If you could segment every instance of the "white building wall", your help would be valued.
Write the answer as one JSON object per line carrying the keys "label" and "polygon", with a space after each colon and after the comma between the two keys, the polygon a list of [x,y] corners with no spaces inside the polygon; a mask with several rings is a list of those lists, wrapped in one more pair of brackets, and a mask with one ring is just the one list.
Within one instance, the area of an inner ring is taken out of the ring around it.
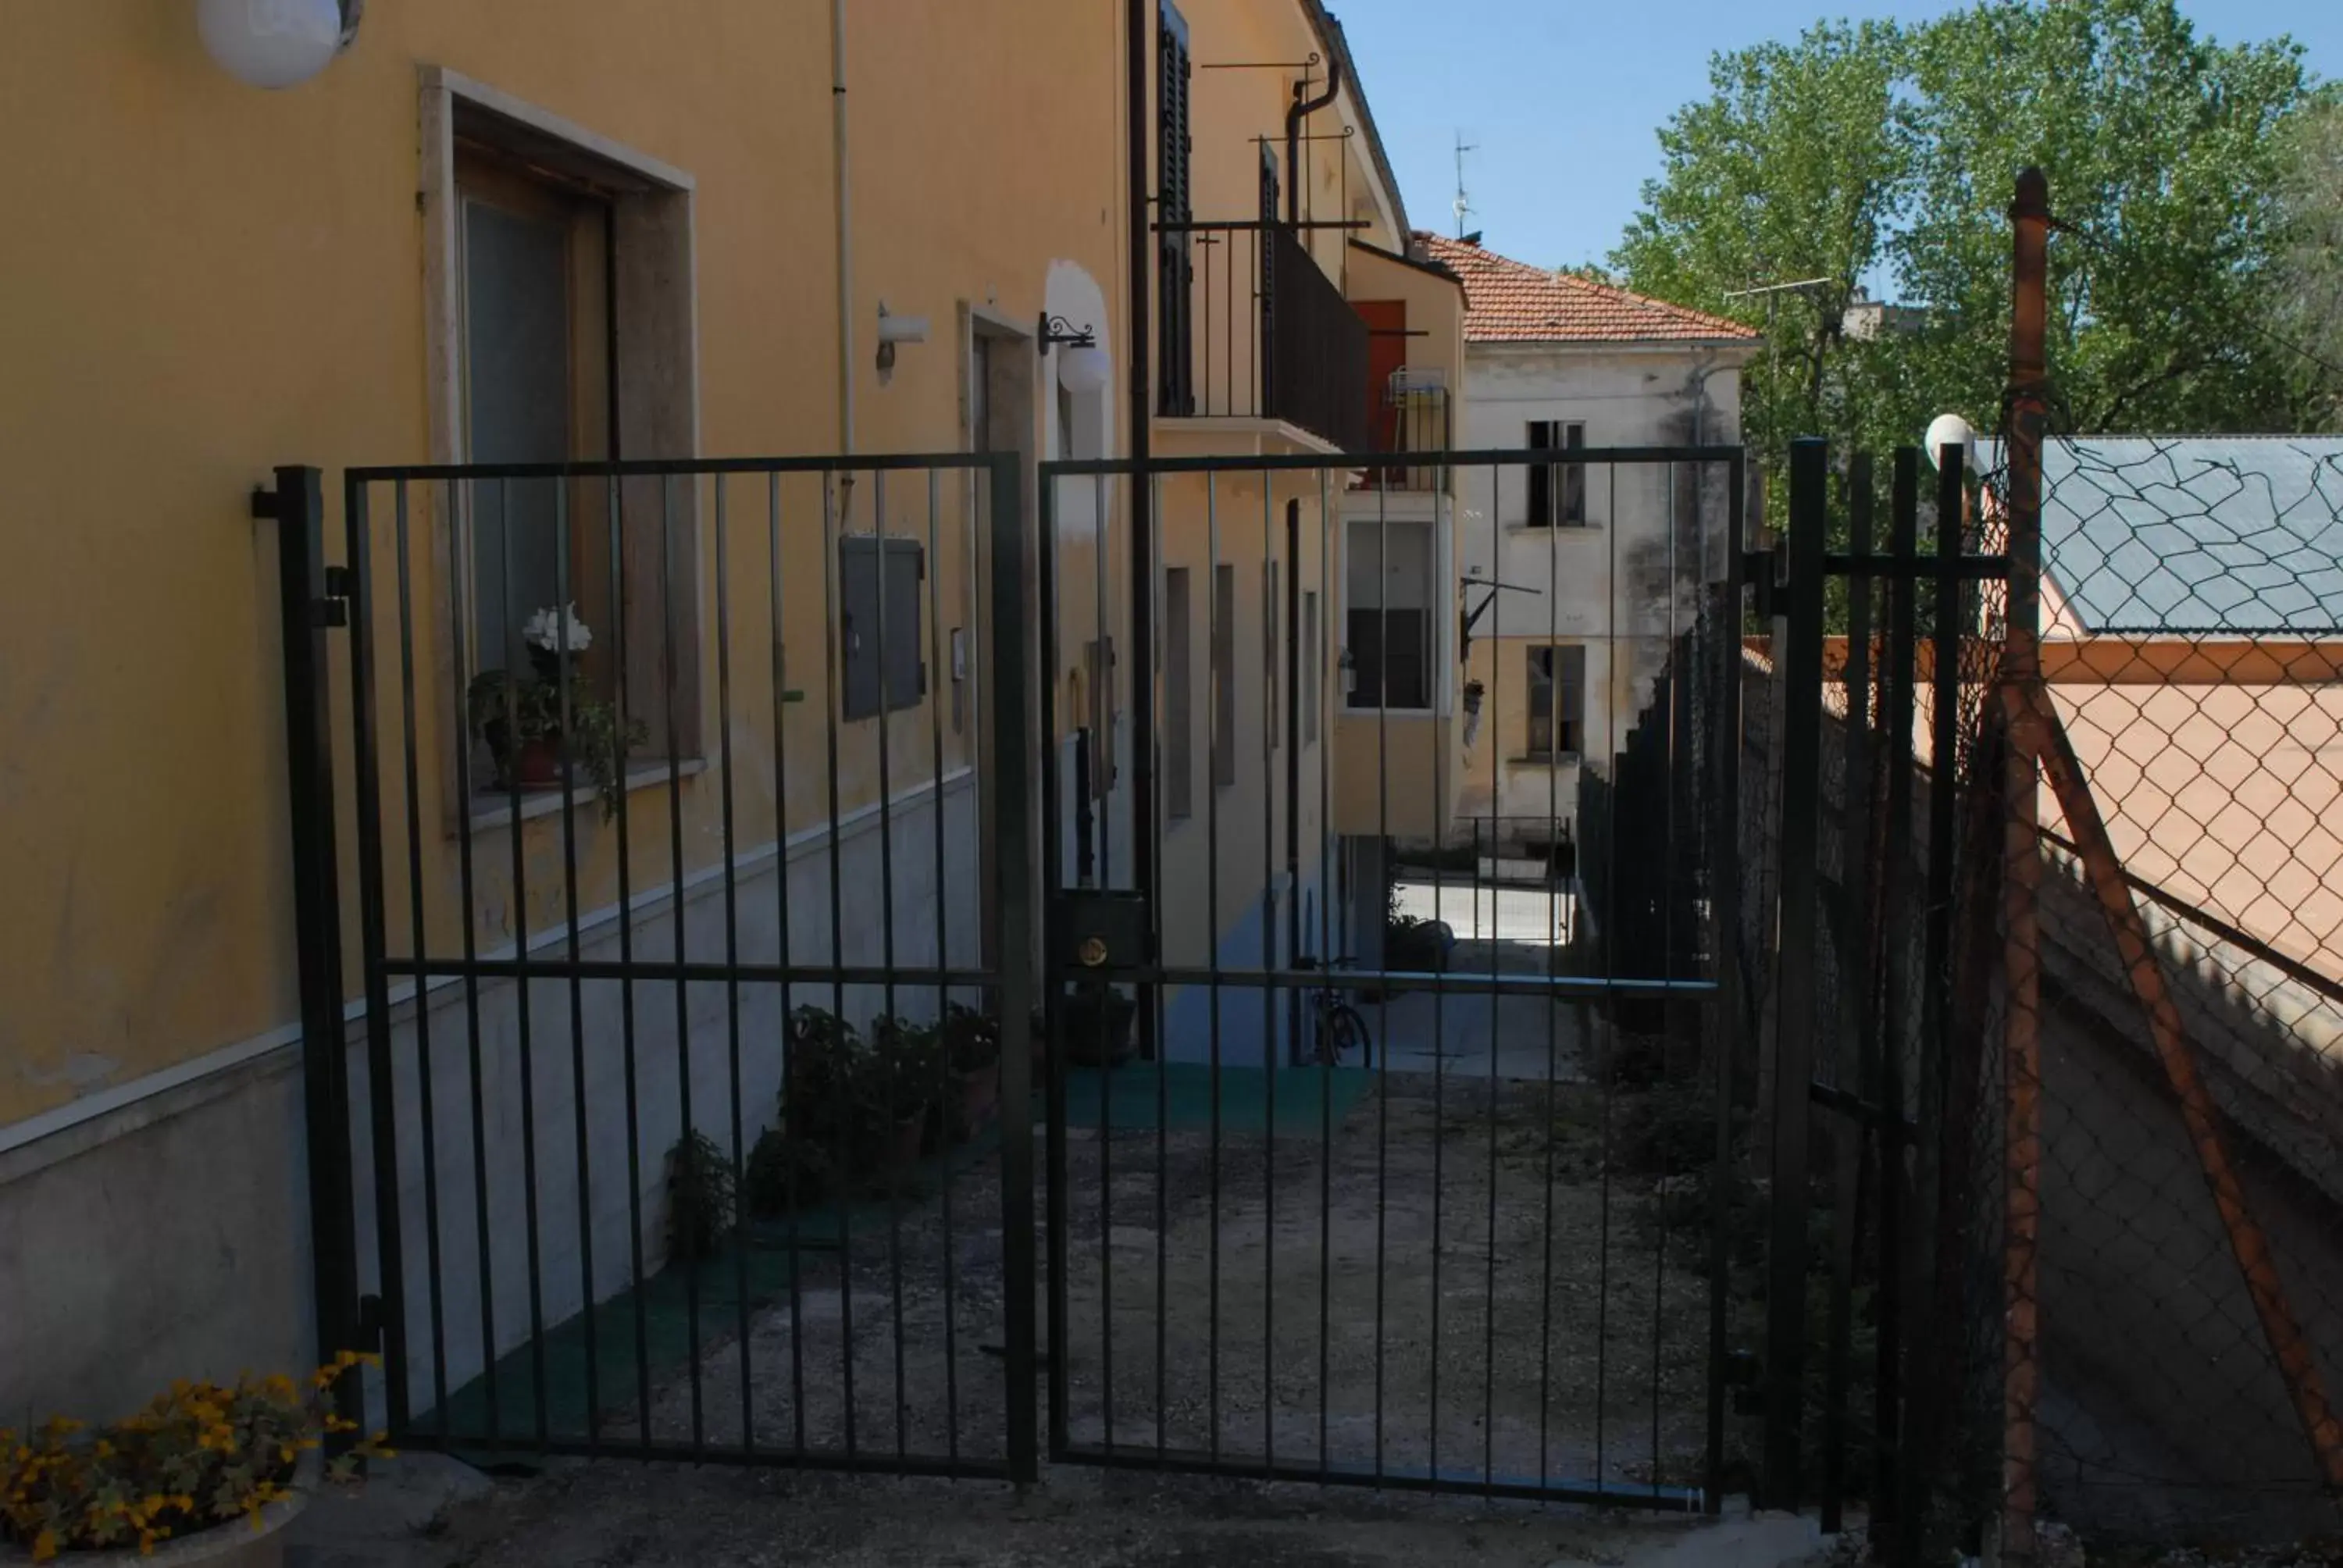
{"label": "white building wall", "polygon": [[[1487,687],[1485,719],[1466,758],[1459,814],[1542,820],[1574,811],[1579,765],[1524,765],[1520,757],[1528,678],[1524,648],[1545,642],[1586,644],[1584,765],[1604,766],[1646,700],[1673,637],[1691,625],[1696,585],[1721,565],[1726,475],[1722,466],[1616,465],[1586,468],[1585,527],[1529,527],[1528,468],[1475,469],[1463,476],[1463,522],[1459,531],[1459,571],[1508,585],[1474,627],[1467,672]],[[1747,347],[1483,346],[1471,347],[1458,445],[1479,449],[1525,447],[1533,421],[1584,422],[1588,448],[1731,444],[1739,438],[1739,367]],[[1468,613],[1483,596],[1466,591]]]}

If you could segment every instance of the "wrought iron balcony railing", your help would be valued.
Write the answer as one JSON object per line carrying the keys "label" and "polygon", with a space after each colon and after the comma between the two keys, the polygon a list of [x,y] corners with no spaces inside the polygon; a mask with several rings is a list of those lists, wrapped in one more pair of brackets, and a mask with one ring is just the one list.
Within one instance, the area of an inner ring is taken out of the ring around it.
{"label": "wrought iron balcony railing", "polygon": [[1366,325],[1305,248],[1292,226],[1272,220],[1165,224],[1159,227],[1157,415],[1163,417],[1250,417],[1282,420],[1348,451],[1373,448],[1371,405],[1367,397],[1369,336]]}

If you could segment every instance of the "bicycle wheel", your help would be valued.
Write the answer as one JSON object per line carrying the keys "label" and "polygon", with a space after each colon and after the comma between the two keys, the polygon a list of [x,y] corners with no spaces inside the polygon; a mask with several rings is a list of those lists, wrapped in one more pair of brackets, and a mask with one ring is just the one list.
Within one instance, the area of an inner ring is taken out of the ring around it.
{"label": "bicycle wheel", "polygon": [[1373,1049],[1372,1037],[1363,1017],[1347,1002],[1337,1002],[1327,1010],[1324,1022],[1326,1040],[1325,1055],[1333,1065],[1350,1065],[1349,1059],[1355,1049],[1358,1065],[1363,1069],[1372,1067]]}

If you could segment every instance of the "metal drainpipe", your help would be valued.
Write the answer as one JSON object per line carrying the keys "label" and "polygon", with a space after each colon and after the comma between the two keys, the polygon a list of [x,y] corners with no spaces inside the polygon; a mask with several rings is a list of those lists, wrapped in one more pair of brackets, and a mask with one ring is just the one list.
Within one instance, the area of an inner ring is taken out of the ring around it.
{"label": "metal drainpipe", "polygon": [[[852,255],[845,27],[845,0],[831,0],[831,42],[834,176],[840,455],[851,455],[856,449]],[[851,497],[853,475],[843,475],[840,527],[843,533]]]}
{"label": "metal drainpipe", "polygon": [[[1155,723],[1155,632],[1153,612],[1153,526],[1149,462],[1152,410],[1149,272],[1155,260],[1148,200],[1149,0],[1126,0],[1126,182],[1128,196],[1128,293],[1129,449],[1135,465],[1129,482],[1131,624],[1132,879],[1134,890],[1147,902],[1151,950],[1145,957],[1151,961],[1160,950],[1160,910],[1156,909],[1155,806],[1151,751]],[[1151,982],[1138,987],[1137,1022],[1142,1057],[1151,1060],[1159,1055],[1155,988]]]}
{"label": "metal drainpipe", "polygon": [[1301,96],[1305,84],[1296,83],[1293,100],[1286,114],[1286,169],[1288,223],[1300,223],[1301,180],[1298,163],[1301,122],[1310,115],[1332,104],[1342,85],[1341,57],[1336,54],[1330,54],[1328,84],[1321,96],[1305,101]]}

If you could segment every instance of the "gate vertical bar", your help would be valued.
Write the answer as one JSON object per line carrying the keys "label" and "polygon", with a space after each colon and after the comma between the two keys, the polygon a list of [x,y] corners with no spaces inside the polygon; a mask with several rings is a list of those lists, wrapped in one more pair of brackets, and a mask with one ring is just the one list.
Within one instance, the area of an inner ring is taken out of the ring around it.
{"label": "gate vertical bar", "polygon": [[1825,537],[1827,471],[1827,444],[1812,437],[1794,442],[1791,452],[1787,636],[1781,654],[1785,701],[1776,1043],[1771,1114],[1773,1120],[1763,1492],[1767,1506],[1794,1509],[1798,1503],[1805,1333],[1806,1211],[1810,1091],[1816,1026],[1816,956]]}
{"label": "gate vertical bar", "polygon": [[1904,1291],[1910,1269],[1903,1236],[1903,1213],[1908,1191],[1904,1158],[1907,1102],[1905,1074],[1906,1042],[1914,1039],[1909,941],[1916,659],[1915,568],[1917,563],[1918,451],[1906,446],[1894,452],[1889,549],[1896,568],[1888,584],[1887,634],[1881,689],[1886,732],[1886,795],[1883,858],[1883,1043],[1879,1057],[1879,1103],[1884,1116],[1878,1223],[1880,1274],[1875,1316],[1875,1480],[1870,1532],[1873,1553],[1885,1561],[1909,1563],[1916,1556],[1916,1497],[1902,1474]]}
{"label": "gate vertical bar", "polygon": [[[1868,562],[1873,542],[1874,473],[1870,453],[1850,456],[1847,482],[1849,544],[1847,641],[1843,674],[1846,702],[1843,750],[1839,917],[1833,924],[1838,943],[1837,1042],[1833,1056],[1837,1088],[1849,1089],[1847,1069],[1852,1062],[1855,1092],[1863,1102],[1875,1105],[1875,1077],[1871,1063],[1873,1002],[1870,956],[1876,913],[1871,905],[1870,757],[1872,577]],[[1861,1240],[1861,1209],[1870,1128],[1858,1118],[1843,1117],[1831,1128],[1836,1168],[1833,1213],[1833,1264],[1827,1338],[1828,1354],[1822,1523],[1826,1533],[1837,1533],[1843,1526],[1855,1273]]]}
{"label": "gate vertical bar", "polygon": [[[1032,1121],[1031,1112],[1033,886],[1028,810],[1033,782],[1028,770],[1027,718],[1028,676],[1023,658],[1025,547],[1019,469],[1015,454],[1000,454],[990,464],[992,694],[996,769],[994,809],[1001,921],[1001,1140],[1007,1440],[1011,1480],[1023,1485],[1039,1480],[1039,1448],[1035,1398],[1036,1343]],[[1046,490],[1042,508],[1041,550],[1050,549]],[[1052,1300],[1053,1333],[1063,1318],[1058,1301]],[[1061,1360],[1053,1366],[1053,1382],[1062,1377]]]}
{"label": "gate vertical bar", "polygon": [[1710,1194],[1709,1336],[1704,1499],[1710,1513],[1721,1511],[1725,1458],[1733,1140],[1734,1062],[1743,1026],[1740,870],[1737,841],[1740,812],[1740,772],[1745,739],[1741,715],[1746,471],[1738,454],[1729,466],[1724,596],[1718,632],[1719,692],[1714,719],[1720,737],[1715,789],[1713,940],[1718,993],[1711,1004],[1716,1144]]}
{"label": "gate vertical bar", "polygon": [[[277,520],[287,756],[287,819],[292,842],[294,887],[316,1326],[319,1361],[357,1345],[358,1299],[347,1057],[344,1044],[342,951],[327,632],[334,623],[327,614],[323,545],[322,473],[312,467],[278,467],[275,492],[255,492],[252,513]],[[363,1419],[363,1395],[357,1376],[345,1373],[333,1389],[338,1414]]]}
{"label": "gate vertical bar", "polygon": [[381,829],[379,757],[371,620],[371,547],[366,487],[361,481],[345,483],[346,548],[350,586],[348,614],[361,930],[362,981],[366,1001],[369,1106],[377,1235],[386,1398],[390,1426],[403,1431],[409,1422],[402,1235],[388,989],[386,972],[386,876]]}

